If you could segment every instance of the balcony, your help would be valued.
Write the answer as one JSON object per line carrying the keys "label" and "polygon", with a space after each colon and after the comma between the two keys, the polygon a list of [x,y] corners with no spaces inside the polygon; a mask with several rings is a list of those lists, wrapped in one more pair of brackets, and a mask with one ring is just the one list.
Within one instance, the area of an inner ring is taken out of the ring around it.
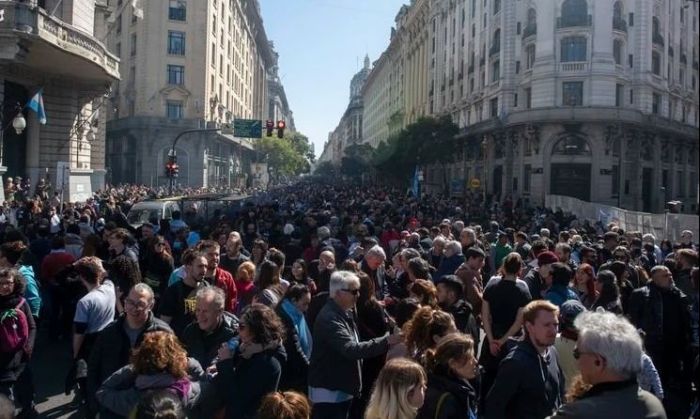
{"label": "balcony", "polygon": [[489,57],[491,57],[495,55],[500,53],[500,44],[495,44],[491,46],[489,50]]}
{"label": "balcony", "polygon": [[625,20],[623,19],[618,17],[614,17],[613,20],[613,30],[614,30],[627,33],[627,24]]}
{"label": "balcony", "polygon": [[529,24],[524,28],[522,36],[523,38],[524,39],[537,34],[537,25],[535,24]]}
{"label": "balcony", "polygon": [[664,41],[664,37],[659,33],[654,33],[652,36],[652,43],[658,45],[662,47],[665,45]]}
{"label": "balcony", "polygon": [[557,18],[557,29],[567,28],[574,27],[588,27],[592,26],[592,15],[577,15],[575,16],[565,16]]}
{"label": "balcony", "polygon": [[118,58],[110,53],[105,46],[94,37],[48,14],[44,9],[31,4],[5,0],[0,0],[0,9],[4,10],[4,20],[0,21],[0,60],[12,62],[41,73],[45,76],[64,76],[81,81],[103,85],[119,79]]}
{"label": "balcony", "polygon": [[577,73],[586,71],[588,67],[588,62],[564,62],[559,64],[559,71],[569,73]]}

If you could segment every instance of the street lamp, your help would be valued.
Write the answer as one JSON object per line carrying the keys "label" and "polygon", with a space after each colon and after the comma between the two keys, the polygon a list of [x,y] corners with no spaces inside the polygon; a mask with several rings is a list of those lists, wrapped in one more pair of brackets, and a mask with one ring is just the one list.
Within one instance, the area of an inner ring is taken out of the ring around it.
{"label": "street lamp", "polygon": [[[17,134],[17,135],[21,135],[27,125],[26,120],[24,117],[20,103],[19,102],[15,104],[14,109],[15,115],[12,120],[11,124]],[[3,119],[4,114],[2,106],[0,104],[0,127],[2,132],[10,126],[5,126]]]}

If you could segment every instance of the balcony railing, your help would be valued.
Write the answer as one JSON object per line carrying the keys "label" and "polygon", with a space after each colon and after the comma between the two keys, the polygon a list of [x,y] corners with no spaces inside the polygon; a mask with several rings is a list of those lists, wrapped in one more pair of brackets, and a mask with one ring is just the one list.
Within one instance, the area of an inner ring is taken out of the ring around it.
{"label": "balcony railing", "polygon": [[537,25],[535,24],[529,24],[524,28],[522,36],[524,38],[537,34]]}
{"label": "balcony railing", "polygon": [[654,33],[652,36],[652,40],[653,44],[656,44],[663,47],[665,45],[664,38],[660,33]]}
{"label": "balcony railing", "polygon": [[617,17],[613,17],[613,29],[619,31],[627,33],[627,24],[625,20],[621,18]]}
{"label": "balcony railing", "polygon": [[560,63],[559,68],[559,72],[581,72],[586,71],[588,66],[588,62],[563,62],[565,63]]}
{"label": "balcony railing", "polygon": [[500,44],[495,44],[491,46],[489,50],[489,57],[490,57],[499,53],[500,53]]}
{"label": "balcony railing", "polygon": [[578,15],[574,16],[566,16],[557,18],[557,29],[572,27],[582,27],[580,26],[588,27],[592,25],[592,15]]}

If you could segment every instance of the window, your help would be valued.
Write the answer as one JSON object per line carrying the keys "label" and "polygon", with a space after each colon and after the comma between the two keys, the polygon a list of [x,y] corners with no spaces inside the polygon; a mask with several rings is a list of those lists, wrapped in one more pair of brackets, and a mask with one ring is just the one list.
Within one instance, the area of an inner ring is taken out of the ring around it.
{"label": "window", "polygon": [[620,84],[616,84],[616,88],[615,105],[617,107],[621,107],[624,99],[624,85]]}
{"label": "window", "polygon": [[121,34],[122,30],[122,18],[120,14],[116,19],[114,24],[116,28],[116,32],[117,34]]}
{"label": "window", "polygon": [[169,5],[169,19],[171,20],[182,21],[186,21],[186,4],[185,0],[170,0]]}
{"label": "window", "polygon": [[499,112],[498,105],[498,98],[494,98],[490,100],[490,116],[493,117],[497,117]]}
{"label": "window", "polygon": [[496,29],[496,30],[493,35],[492,44],[490,51],[490,55],[496,54],[496,53],[500,52],[501,39],[501,33],[500,29]]}
{"label": "window", "polygon": [[518,74],[520,73],[520,61],[516,61],[515,66],[515,73]]}
{"label": "window", "polygon": [[168,53],[175,55],[185,55],[185,33],[178,31],[168,31]]}
{"label": "window", "polygon": [[628,18],[628,24],[630,27],[634,26],[634,13],[629,13]]}
{"label": "window", "polygon": [[493,5],[493,13],[494,15],[500,12],[501,6],[501,1],[499,0],[494,0]]}
{"label": "window", "polygon": [[168,65],[167,70],[168,84],[175,85],[184,85],[184,66],[178,65]]}
{"label": "window", "polygon": [[562,91],[563,93],[563,97],[562,104],[565,106],[583,106],[583,82],[564,82]]}
{"label": "window", "polygon": [[587,38],[580,36],[565,37],[561,41],[561,62],[576,62],[587,61]]}
{"label": "window", "polygon": [[492,73],[491,82],[495,82],[499,81],[500,77],[500,61],[495,61],[492,65]]}
{"label": "window", "polygon": [[631,68],[633,68],[634,58],[633,54],[629,54],[628,57],[628,66]]}
{"label": "window", "polygon": [[526,70],[532,69],[533,66],[535,61],[536,53],[536,49],[535,44],[531,44],[526,47]]}
{"label": "window", "polygon": [[530,192],[531,174],[532,170],[531,165],[525,165],[524,167],[523,188],[523,192]]}
{"label": "window", "polygon": [[521,34],[521,22],[517,22],[516,29],[516,34],[519,35]]}
{"label": "window", "polygon": [[629,101],[630,105],[634,104],[634,93],[633,89],[630,89],[629,94]]}
{"label": "window", "polygon": [[115,55],[119,58],[121,58],[121,43],[117,43],[115,47]]}
{"label": "window", "polygon": [[181,101],[175,101],[168,100],[166,103],[166,115],[168,119],[173,120],[177,120],[182,119],[184,115],[183,102]]}
{"label": "window", "polygon": [[619,167],[618,165],[614,165],[612,166],[611,175],[611,192],[612,196],[618,196],[619,194],[620,178]]}
{"label": "window", "polygon": [[652,96],[652,113],[654,114],[658,114],[660,113],[661,105],[661,95],[659,94],[654,93]]}
{"label": "window", "polygon": [[588,26],[588,17],[587,4],[586,0],[565,0],[562,5],[560,22],[559,27],[584,26]]}
{"label": "window", "polygon": [[613,54],[616,66],[617,65],[622,65],[621,61],[623,44],[624,43],[620,40],[617,39],[613,41]]}
{"label": "window", "polygon": [[131,56],[135,56],[137,51],[137,36],[134,32],[134,34],[131,34],[131,39],[130,48],[131,46],[130,54]]}
{"label": "window", "polygon": [[529,87],[525,89],[526,110],[531,108],[532,100],[532,91]]}
{"label": "window", "polygon": [[654,51],[653,53],[652,51],[652,70],[653,74],[658,75],[660,75],[661,61],[660,55],[659,53]]}
{"label": "window", "polygon": [[515,92],[514,97],[513,103],[514,108],[517,108],[518,106],[518,94],[516,93]]}
{"label": "window", "polygon": [[213,42],[211,45],[211,65],[214,67],[216,67],[216,46]]}

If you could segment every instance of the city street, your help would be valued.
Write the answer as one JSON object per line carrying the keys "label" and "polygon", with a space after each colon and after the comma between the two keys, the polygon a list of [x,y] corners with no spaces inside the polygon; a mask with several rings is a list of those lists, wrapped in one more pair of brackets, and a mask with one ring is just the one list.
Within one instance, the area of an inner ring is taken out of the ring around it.
{"label": "city street", "polygon": [[60,419],[65,418],[76,418],[80,417],[70,405],[74,395],[65,396],[64,391],[65,378],[71,362],[71,354],[70,341],[66,339],[59,342],[49,342],[46,330],[41,330],[38,334],[32,363],[36,392],[36,408],[42,418]]}

